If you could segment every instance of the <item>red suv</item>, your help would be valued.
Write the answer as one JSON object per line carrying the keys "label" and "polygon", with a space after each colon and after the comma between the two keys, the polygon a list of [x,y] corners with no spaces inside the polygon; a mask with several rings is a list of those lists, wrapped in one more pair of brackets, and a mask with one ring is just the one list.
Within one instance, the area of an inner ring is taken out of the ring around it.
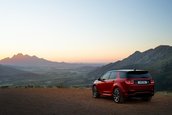
{"label": "red suv", "polygon": [[120,103],[124,102],[126,98],[131,97],[140,97],[144,100],[149,102],[154,94],[154,81],[148,71],[132,69],[133,70],[112,70],[107,72],[97,80],[95,80],[92,86],[92,89],[93,97],[97,98],[101,96],[113,96],[113,98],[114,102],[119,103]]}

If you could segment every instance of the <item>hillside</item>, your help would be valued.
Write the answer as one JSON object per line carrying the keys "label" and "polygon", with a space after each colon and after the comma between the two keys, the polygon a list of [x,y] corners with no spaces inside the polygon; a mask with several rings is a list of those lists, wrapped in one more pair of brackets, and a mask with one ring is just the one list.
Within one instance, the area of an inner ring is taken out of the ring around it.
{"label": "hillside", "polygon": [[34,73],[29,72],[17,69],[12,67],[1,65],[0,66],[0,86],[8,86],[17,85],[21,85],[21,86],[26,84],[27,85],[31,83],[33,83],[33,81],[35,81],[39,79],[43,78],[43,75],[41,75]]}
{"label": "hillside", "polygon": [[[96,68],[85,67],[78,69],[57,69],[49,67],[42,69],[44,68],[32,68],[28,71],[25,71],[22,69],[17,68],[13,66],[8,66],[0,65],[0,87],[23,87],[27,86],[38,87],[60,87],[79,86],[86,86],[88,85],[88,81],[86,75],[89,72]],[[30,70],[32,69],[33,71]]]}
{"label": "hillside", "polygon": [[149,70],[152,74],[153,77],[156,81],[157,82],[156,87],[157,90],[172,90],[172,46],[162,45],[152,49],[150,49],[143,52],[137,51],[128,57],[124,59],[123,60],[108,64],[93,71],[88,74],[90,76],[94,78],[94,79],[97,78],[107,71],[113,69],[128,69],[132,68]]}
{"label": "hillside", "polygon": [[15,55],[10,58],[8,57],[4,59],[0,60],[1,67],[0,70],[0,86],[5,86],[3,85],[12,86],[26,86],[30,85],[38,87],[41,86],[74,86],[72,85],[81,86],[85,86],[89,84],[89,83],[86,76],[89,72],[96,69],[97,67],[102,66],[102,64],[98,64],[90,63],[89,64],[85,63],[75,63],[55,62],[51,61],[35,56],[24,55],[20,53],[16,55]]}

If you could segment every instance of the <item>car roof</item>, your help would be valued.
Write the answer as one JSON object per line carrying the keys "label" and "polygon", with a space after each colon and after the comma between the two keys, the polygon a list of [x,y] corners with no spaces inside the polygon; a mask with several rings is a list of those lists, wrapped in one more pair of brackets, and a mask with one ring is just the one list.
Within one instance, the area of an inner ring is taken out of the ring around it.
{"label": "car roof", "polygon": [[137,71],[145,71],[145,70],[133,69],[121,69],[117,70],[109,70],[112,71],[124,72]]}

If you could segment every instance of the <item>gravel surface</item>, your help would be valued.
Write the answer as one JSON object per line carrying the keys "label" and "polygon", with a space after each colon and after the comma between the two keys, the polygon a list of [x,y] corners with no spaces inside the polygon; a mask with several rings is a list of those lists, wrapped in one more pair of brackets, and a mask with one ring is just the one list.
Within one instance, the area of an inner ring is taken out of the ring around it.
{"label": "gravel surface", "polygon": [[12,89],[0,89],[0,115],[74,115],[129,115],[127,114],[135,115],[172,115],[172,95],[162,94],[161,93],[157,94],[153,97],[151,102],[145,102],[141,100],[137,99],[132,99],[123,104],[117,104],[112,101],[112,98],[106,97],[104,97],[97,99],[92,98],[91,93],[91,89],[68,88],[30,88],[26,89],[22,88],[16,88]]}

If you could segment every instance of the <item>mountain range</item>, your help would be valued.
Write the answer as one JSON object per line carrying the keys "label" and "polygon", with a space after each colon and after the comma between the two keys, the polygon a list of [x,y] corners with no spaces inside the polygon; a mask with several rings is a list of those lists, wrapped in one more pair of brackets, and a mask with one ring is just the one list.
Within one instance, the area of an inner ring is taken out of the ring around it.
{"label": "mountain range", "polygon": [[157,47],[143,51],[145,52],[136,51],[125,59],[114,62],[103,66],[100,64],[84,64],[57,62],[48,61],[48,60],[34,56],[24,55],[20,53],[10,58],[7,58],[0,60],[0,86],[7,85],[13,86],[18,85],[18,86],[22,85],[26,85],[30,84],[34,85],[43,86],[49,85],[54,86],[62,85],[67,86],[85,86],[89,85],[96,79],[106,72],[106,71],[114,69],[142,69],[150,71],[150,72],[155,80],[156,86],[155,84],[156,90],[168,90],[172,91],[172,46],[165,45],[161,45]]}
{"label": "mountain range", "polygon": [[151,72],[154,79],[155,79],[157,83],[156,88],[159,90],[164,89],[168,90],[168,89],[172,90],[172,46],[165,45],[161,45],[157,47],[156,48],[147,50],[143,52],[137,51],[128,57],[124,59],[123,60],[108,64],[104,66],[100,67],[93,71],[88,74],[88,76],[89,76],[96,79],[97,78],[101,76],[104,73],[109,70],[116,69],[142,69],[150,71],[150,74]]}
{"label": "mountain range", "polygon": [[103,65],[101,64],[94,64],[78,63],[71,63],[59,62],[55,62],[51,61],[41,58],[40,58],[36,56],[23,55],[22,53],[19,53],[10,58],[8,57],[1,60],[0,59],[0,64],[4,65],[15,66],[26,67],[24,66],[29,67],[38,67],[36,66],[43,67],[55,67],[59,69],[66,69],[77,68],[85,66],[93,66],[95,67]]}

